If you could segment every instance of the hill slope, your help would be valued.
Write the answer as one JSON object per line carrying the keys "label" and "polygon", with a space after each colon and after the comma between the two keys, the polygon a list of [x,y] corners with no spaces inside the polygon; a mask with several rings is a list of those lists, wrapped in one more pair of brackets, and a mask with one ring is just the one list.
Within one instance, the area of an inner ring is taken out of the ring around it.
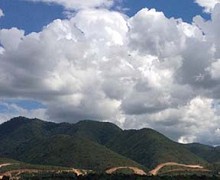
{"label": "hill slope", "polygon": [[220,161],[220,147],[214,147],[210,146],[197,143],[191,143],[193,144],[189,144],[185,145],[186,148],[193,153],[209,162],[210,163],[219,163]]}
{"label": "hill slope", "polygon": [[[11,158],[30,163],[51,165],[66,166],[77,168],[83,168],[97,170],[104,170],[110,167],[117,166],[140,166],[139,164],[110,150],[97,142],[105,142],[115,130],[117,132],[122,130],[114,125],[108,123],[104,124],[95,122],[72,124],[64,123],[58,124],[46,122],[36,119],[30,119],[19,117],[11,120],[1,125],[0,126],[0,156]],[[101,134],[105,132],[104,136]]]}
{"label": "hill slope", "polygon": [[107,145],[112,150],[132,159],[141,164],[147,167],[152,168],[161,163],[170,162],[174,162],[186,164],[203,164],[206,162],[202,158],[198,157],[180,144],[172,141],[166,137],[159,133],[151,129],[143,129],[139,130],[128,130],[124,131],[119,135],[110,141]]}
{"label": "hill slope", "polygon": [[100,170],[103,171],[108,168],[116,166],[127,166],[125,165],[141,167],[140,165],[127,158],[124,157],[108,149],[107,148],[88,139],[77,136],[61,135],[56,135],[48,138],[44,138],[34,139],[27,143],[20,146],[13,155],[13,157],[26,162],[38,164],[55,165],[61,166],[72,167],[82,169],[91,169],[96,171]]}
{"label": "hill slope", "polygon": [[[0,125],[0,156],[11,158],[25,162],[52,165],[65,166],[97,170],[104,170],[111,167],[120,166],[132,166],[141,167],[142,165],[150,169],[161,163],[172,162],[187,164],[203,164],[207,162],[213,162],[213,156],[218,162],[219,153],[214,153],[214,155],[210,155],[212,148],[194,145],[183,145],[172,141],[163,135],[151,129],[131,130],[123,130],[111,123],[91,121],[88,120],[79,122],[75,124],[63,123],[57,124],[55,123],[42,121],[38,119],[30,119],[22,117],[18,117]],[[215,152],[219,152],[219,148],[216,148]]]}

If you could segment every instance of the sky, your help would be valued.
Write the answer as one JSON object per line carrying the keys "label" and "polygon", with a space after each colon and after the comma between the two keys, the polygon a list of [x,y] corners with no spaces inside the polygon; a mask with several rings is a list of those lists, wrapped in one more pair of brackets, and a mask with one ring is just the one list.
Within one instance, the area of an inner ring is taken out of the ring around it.
{"label": "sky", "polygon": [[57,122],[67,122],[74,123],[80,120],[88,119],[102,121],[110,121],[125,129],[137,129],[146,127],[155,129],[172,139],[181,143],[198,142],[213,145],[220,145],[220,29],[220,0],[98,0],[0,0],[0,124],[16,116],[23,116]]}

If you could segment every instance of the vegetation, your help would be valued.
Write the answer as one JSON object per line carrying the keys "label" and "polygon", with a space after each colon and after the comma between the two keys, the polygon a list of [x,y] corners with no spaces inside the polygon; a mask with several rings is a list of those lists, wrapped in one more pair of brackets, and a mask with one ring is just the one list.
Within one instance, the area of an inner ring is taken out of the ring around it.
{"label": "vegetation", "polygon": [[[91,121],[81,121],[75,124],[63,123],[58,124],[50,122],[45,122],[38,119],[30,119],[22,117],[18,117],[11,120],[0,125],[0,157],[4,157],[4,159],[0,159],[0,163],[9,162],[13,162],[12,166],[1,167],[1,171],[15,168],[27,168],[27,166],[34,168],[31,164],[35,164],[48,165],[41,168],[53,166],[68,167],[82,169],[90,169],[99,172],[103,172],[107,169],[114,167],[127,166],[138,167],[147,172],[151,169],[155,168],[158,164],[168,162],[174,162],[186,164],[200,164],[211,170],[211,175],[217,175],[220,171],[220,148],[197,144],[193,144],[183,145],[172,141],[163,135],[151,129],[131,130],[123,130],[111,123]],[[120,170],[119,173],[130,174],[130,171]],[[19,161],[11,160],[9,158],[18,160]],[[23,164],[18,161],[26,162]],[[189,170],[183,168],[186,172]],[[162,169],[164,171],[170,169]]]}
{"label": "vegetation", "polygon": [[205,160],[204,160],[197,156],[181,145],[177,143],[172,141],[161,134],[151,129],[144,129],[140,130],[128,130],[124,131],[119,135],[110,141],[107,145],[112,150],[132,159],[141,164],[151,169],[157,165],[161,163],[170,162],[174,162],[188,164],[205,164]]}
{"label": "vegetation", "polygon": [[20,162],[20,163],[13,164],[8,166],[5,166],[0,169],[0,173],[2,173],[15,170],[30,169],[35,169],[41,171],[55,171],[70,170],[70,168],[66,167],[53,166],[37,165],[25,163]]}
{"label": "vegetation", "polygon": [[[105,142],[113,132],[117,133],[122,130],[115,125],[108,123],[89,122],[91,121],[80,122],[75,125],[64,123],[58,124],[45,122],[35,119],[30,119],[19,117],[20,118],[15,118],[10,121],[5,123],[0,126],[0,141],[1,145],[0,150],[0,155],[3,157],[7,157],[30,163],[48,165],[64,166],[87,169],[92,169],[98,171],[103,171],[111,167],[118,166],[134,166],[141,167],[141,165],[107,148],[103,145],[96,142]],[[11,128],[11,131],[7,130]]]}
{"label": "vegetation", "polygon": [[84,138],[76,136],[62,135],[57,135],[48,138],[40,139],[35,139],[31,141],[27,144],[18,148],[14,156],[26,162],[41,164],[53,165],[66,166],[77,168],[88,169],[96,170],[96,171],[100,170],[102,171],[113,166],[123,166],[127,165],[134,166],[140,166],[140,165],[110,150],[103,146]]}
{"label": "vegetation", "polygon": [[78,179],[76,175],[75,174],[66,172],[58,173],[46,172],[48,173],[38,173],[26,174],[28,173],[21,174],[20,179],[23,180],[31,180],[29,179],[34,180],[44,179],[51,180],[58,180],[62,179],[69,180],[73,180]]}
{"label": "vegetation", "polygon": [[220,147],[214,147],[210,146],[197,143],[191,143],[193,144],[189,144],[185,145],[186,148],[193,153],[202,158],[206,160],[207,162],[212,163],[216,163],[220,162]]}
{"label": "vegetation", "polygon": [[58,174],[53,174],[50,173],[46,174],[39,174],[27,175],[23,175],[21,179],[24,180],[38,180],[40,179],[55,180],[53,179],[58,180],[62,179],[69,180],[110,180],[151,180],[192,180],[216,180],[220,178],[216,176],[192,175],[187,175],[167,176],[140,176],[136,175],[116,174],[110,174],[112,175],[104,174],[90,174],[86,176],[80,176],[78,177],[68,173]]}

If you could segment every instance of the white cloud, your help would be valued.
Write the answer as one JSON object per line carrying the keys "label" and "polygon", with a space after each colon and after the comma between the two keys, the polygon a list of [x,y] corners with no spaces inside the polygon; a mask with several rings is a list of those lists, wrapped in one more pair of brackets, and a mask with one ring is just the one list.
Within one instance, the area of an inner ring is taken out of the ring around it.
{"label": "white cloud", "polygon": [[126,21],[122,15],[118,13],[114,12],[111,13],[111,17],[110,18],[110,13],[106,10],[95,11],[93,10],[89,10],[85,11],[81,11],[72,19],[71,23],[75,24],[82,32],[87,40],[91,40],[95,41],[99,40],[108,45],[123,45],[128,28],[126,22]]}
{"label": "white cloud", "polygon": [[18,116],[22,116],[30,118],[38,118],[47,120],[48,119],[45,113],[46,110],[42,108],[30,110],[28,110],[18,106],[18,105],[11,103],[7,103],[3,101],[1,102],[0,103],[1,110],[0,113],[0,124],[4,122],[9,120],[10,119]]}
{"label": "white cloud", "polygon": [[220,0],[196,0],[194,1],[202,7],[204,7],[205,12],[209,13],[212,12],[212,11],[214,8],[216,4],[220,3]]}
{"label": "white cloud", "polygon": [[129,36],[132,49],[137,50],[142,53],[155,55],[163,58],[169,56],[174,56],[179,54],[182,48],[184,38],[183,32],[179,30],[177,25],[177,21],[173,19],[167,19],[162,12],[158,12],[154,9],[149,10],[147,9],[142,9],[133,17],[129,21],[130,31]]}
{"label": "white cloud", "polygon": [[218,141],[219,136],[218,138],[215,134],[211,134],[218,128],[218,124],[219,124],[220,118],[216,113],[216,111],[212,104],[214,103],[212,99],[210,99],[202,97],[197,97],[193,99],[192,99],[186,106],[179,110],[183,112],[183,116],[180,121],[182,121],[182,128],[185,132],[185,135],[180,137],[179,142],[182,138],[187,139],[192,141],[200,142],[202,141],[208,144],[215,143],[215,141]]}
{"label": "white cloud", "polygon": [[0,17],[4,16],[4,14],[1,8],[0,10]]}
{"label": "white cloud", "polygon": [[124,122],[125,128],[131,128],[136,125],[139,129],[147,126],[156,129],[165,134],[169,137],[181,143],[185,143],[200,142],[207,144],[219,144],[219,124],[220,118],[219,109],[217,104],[214,100],[204,97],[197,96],[192,99],[185,105],[173,108],[169,108],[153,114],[144,114],[138,117],[131,116],[127,116],[126,120]]}
{"label": "white cloud", "polygon": [[16,28],[13,28],[9,30],[7,29],[2,29],[0,32],[0,42],[4,47],[5,50],[11,50],[9,51],[17,49],[18,46],[22,40],[22,39],[24,36],[24,31],[20,30]]}
{"label": "white cloud", "polygon": [[212,78],[215,79],[219,80],[220,78],[220,59],[219,59],[215,62],[213,62],[211,66],[208,70],[210,73]]}
{"label": "white cloud", "polygon": [[102,7],[109,7],[113,5],[114,1],[115,0],[25,0],[28,1],[37,2],[54,3],[60,5],[61,5],[67,9],[71,10],[74,9],[83,9],[87,8]]}
{"label": "white cloud", "polygon": [[[191,25],[178,20],[166,18],[163,13],[153,10],[143,9],[134,16],[130,18],[118,12],[100,9],[85,9],[78,12],[71,19],[53,21],[40,32],[26,35],[23,31],[16,28],[0,30],[0,42],[2,46],[0,53],[0,98],[16,98],[35,99],[48,107],[43,114],[50,119],[58,121],[76,122],[77,120],[86,119],[109,120],[126,128],[152,127],[163,132],[176,140],[187,142],[194,140],[209,143],[219,144],[218,136],[219,112],[218,106],[213,106],[218,100],[219,88],[216,82],[218,76],[219,43],[219,6],[216,6],[212,13],[212,19],[206,22],[200,17],[196,17]],[[216,134],[210,133],[215,130]],[[204,138],[207,134],[208,138]]]}

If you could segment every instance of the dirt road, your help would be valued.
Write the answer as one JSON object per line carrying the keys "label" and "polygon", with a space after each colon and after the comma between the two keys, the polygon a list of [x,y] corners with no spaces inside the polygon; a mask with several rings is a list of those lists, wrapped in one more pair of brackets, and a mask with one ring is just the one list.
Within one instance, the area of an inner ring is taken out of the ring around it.
{"label": "dirt road", "polygon": [[143,170],[136,167],[128,167],[124,166],[126,167],[114,167],[110,169],[106,170],[107,175],[108,174],[111,174],[118,170],[123,169],[129,169],[133,171],[135,173],[133,174],[142,175],[147,175]]}
{"label": "dirt road", "polygon": [[164,163],[160,164],[154,169],[149,172],[151,175],[157,175],[161,168],[165,167],[166,166],[178,166],[192,168],[197,169],[201,169],[199,170],[204,169],[204,167],[200,165],[191,165],[181,164],[173,162],[166,162],[168,163]]}
{"label": "dirt road", "polygon": [[22,173],[38,173],[39,171],[40,170],[32,169],[21,169],[19,170],[13,170],[5,172],[1,174],[0,173],[0,177],[7,176],[11,177],[13,173],[14,176],[18,176]]}
{"label": "dirt road", "polygon": [[91,170],[77,169],[74,168],[70,170],[66,170],[63,172],[67,172],[76,174],[78,176],[82,175],[82,176],[86,175],[90,172],[94,172]]}
{"label": "dirt road", "polygon": [[[210,170],[206,169],[198,169],[192,168],[194,169],[187,169],[187,172],[191,172],[189,171],[194,172],[210,172]],[[169,170],[166,171],[160,174],[163,174],[175,172],[183,172],[184,170],[180,168],[179,169]]]}
{"label": "dirt road", "polygon": [[0,168],[6,166],[13,165],[10,163],[3,163],[5,164],[0,164]]}

